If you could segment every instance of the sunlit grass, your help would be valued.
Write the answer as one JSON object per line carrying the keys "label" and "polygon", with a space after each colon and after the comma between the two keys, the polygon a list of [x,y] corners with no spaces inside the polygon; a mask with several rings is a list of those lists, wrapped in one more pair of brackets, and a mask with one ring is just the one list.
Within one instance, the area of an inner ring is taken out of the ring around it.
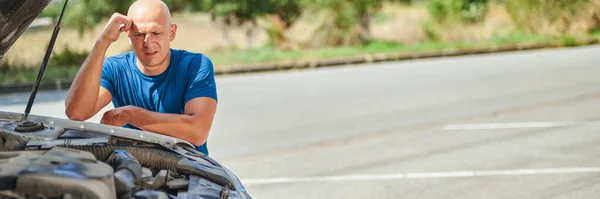
{"label": "sunlit grass", "polygon": [[[566,46],[572,46],[581,43],[581,38],[568,35],[557,37],[519,33],[502,36],[495,36],[488,40],[477,42],[438,42],[432,41],[419,43],[408,45],[396,42],[380,41],[374,41],[366,45],[322,48],[315,49],[282,50],[270,47],[257,48],[242,50],[224,50],[207,54],[211,59],[217,69],[234,65],[290,62],[303,61],[332,58],[349,58],[367,54],[386,54],[409,53],[432,52],[443,50],[456,50],[472,48],[477,48],[524,43],[545,43],[557,41]],[[0,83],[13,83],[32,82],[36,79],[39,67],[28,68],[13,66],[0,67]],[[56,79],[72,79],[79,69],[79,66],[62,66],[48,65],[42,81],[52,81]],[[600,31],[590,35],[591,37],[600,39]]]}
{"label": "sunlit grass", "polygon": [[[468,48],[497,46],[522,43],[545,43],[554,40],[549,36],[515,33],[510,35],[492,37],[490,40],[477,42],[437,42],[431,41],[407,45],[395,42],[379,41],[375,41],[367,45],[361,46],[348,46],[333,48],[310,49],[300,50],[280,50],[268,47],[243,50],[236,50],[225,53],[209,53],[209,55],[217,67],[225,67],[230,65],[285,62],[300,61],[329,58],[335,58],[352,57],[365,54],[407,53],[414,53],[452,49],[458,50]],[[565,44],[572,44],[571,40]],[[563,37],[562,39],[569,37]]]}
{"label": "sunlit grass", "polygon": [[[0,73],[0,84],[23,83],[27,83],[34,82],[37,78],[39,70],[39,67],[35,68],[16,67],[12,67],[8,69],[3,69]],[[78,67],[72,66],[68,67],[62,66],[54,66],[48,65],[43,75],[42,82],[46,82],[53,81],[59,79],[71,79],[75,76],[79,69]]]}

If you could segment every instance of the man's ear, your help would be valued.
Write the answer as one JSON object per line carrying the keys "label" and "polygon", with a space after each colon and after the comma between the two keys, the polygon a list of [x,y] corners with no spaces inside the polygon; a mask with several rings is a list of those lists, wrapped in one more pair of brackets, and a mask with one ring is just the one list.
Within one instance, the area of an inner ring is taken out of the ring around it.
{"label": "man's ear", "polygon": [[172,24],[171,27],[170,41],[173,41],[175,37],[177,29],[177,25],[176,24]]}

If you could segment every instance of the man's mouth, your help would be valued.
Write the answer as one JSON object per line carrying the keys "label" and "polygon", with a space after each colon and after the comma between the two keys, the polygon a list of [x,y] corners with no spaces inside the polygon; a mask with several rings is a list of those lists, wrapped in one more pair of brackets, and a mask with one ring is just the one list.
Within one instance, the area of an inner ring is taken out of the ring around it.
{"label": "man's mouth", "polygon": [[150,57],[151,57],[157,54],[157,51],[153,52],[144,52],[145,56]]}

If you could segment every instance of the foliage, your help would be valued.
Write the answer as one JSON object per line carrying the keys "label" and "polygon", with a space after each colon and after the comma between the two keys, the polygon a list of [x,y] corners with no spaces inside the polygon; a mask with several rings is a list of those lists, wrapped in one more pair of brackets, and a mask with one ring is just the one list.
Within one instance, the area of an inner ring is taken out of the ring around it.
{"label": "foliage", "polygon": [[53,52],[53,53],[49,60],[48,65],[48,66],[53,67],[67,67],[78,66],[82,65],[85,60],[89,54],[89,52],[87,51],[75,51],[71,49],[67,46],[65,46],[64,48],[63,46],[63,51],[58,53],[57,52]]}
{"label": "foliage", "polygon": [[[89,52],[85,51],[75,51],[65,46],[63,52],[53,52],[53,53],[49,60],[44,74],[43,81],[50,81],[58,79],[68,79],[74,77],[82,63],[88,56]],[[0,64],[0,83],[16,83],[33,82],[36,78],[39,71],[39,65],[29,67],[18,65],[10,65],[8,60],[4,59]]]}
{"label": "foliage", "polygon": [[269,36],[270,44],[281,48],[286,49],[292,48],[296,45],[290,44],[289,38],[286,38],[285,33],[298,19],[302,13],[302,6],[299,1],[293,0],[269,0],[270,5],[270,9],[268,11],[271,26],[267,27],[267,32]]}
{"label": "foliage", "polygon": [[64,18],[64,22],[66,26],[75,27],[79,29],[80,33],[83,33],[84,31],[92,29],[96,24],[103,23],[108,18],[115,12],[126,14],[128,9],[129,5],[136,0],[79,0],[77,1],[73,1],[66,9]]}
{"label": "foliage", "polygon": [[424,23],[422,28],[428,40],[433,41],[440,41],[442,36],[442,34],[439,26],[437,23],[430,21],[428,21]]}
{"label": "foliage", "polygon": [[270,2],[268,13],[272,14],[276,16],[281,19],[284,23],[284,28],[288,28],[293,25],[295,21],[299,18],[302,13],[302,11],[303,5],[299,2],[295,0],[269,0],[269,4]]}
{"label": "foliage", "polygon": [[1,60],[0,61],[0,72],[5,73],[9,70],[10,66],[8,61],[9,60],[5,58]]}
{"label": "foliage", "polygon": [[433,17],[440,23],[444,23],[451,20],[460,20],[472,23],[481,21],[484,17],[487,12],[487,0],[429,0],[427,5],[428,9]]}
{"label": "foliage", "polygon": [[457,16],[460,10],[461,5],[461,1],[453,0],[430,0],[428,4],[428,9],[430,13],[438,22],[442,23],[446,22],[449,18],[453,16]]}
{"label": "foliage", "polygon": [[[126,15],[130,5],[136,0],[78,0],[76,1],[70,1],[65,11],[64,20],[65,25],[78,28],[81,33],[92,28],[99,23],[105,23],[105,20],[110,17],[113,13],[117,12]],[[204,9],[206,5],[206,2],[202,0],[163,0],[169,7],[172,13],[188,11],[200,11]],[[42,12],[42,16],[47,16],[56,18],[60,13],[64,1],[57,1],[59,2],[54,2],[50,5]]]}
{"label": "foliage", "polygon": [[581,22],[585,22],[589,24],[589,28],[588,31],[591,32],[600,26],[600,3],[594,0],[547,0],[543,1],[537,0],[506,0],[506,6],[513,19],[523,31],[534,33],[548,33],[560,35],[565,34],[574,23]]}
{"label": "foliage", "polygon": [[63,2],[52,2],[40,13],[40,17],[48,17],[56,19],[60,14],[64,5]]}
{"label": "foliage", "polygon": [[259,17],[269,12],[270,6],[269,1],[261,0],[215,0],[213,1],[207,1],[207,10],[211,15],[214,19],[218,17],[222,17],[227,24],[234,23],[238,25],[242,24],[246,22],[253,22]]}
{"label": "foliage", "polygon": [[317,40],[314,41],[317,46],[320,45],[334,46],[360,44],[367,44],[372,39],[369,31],[371,17],[381,10],[385,1],[387,0],[305,0],[304,4],[311,9],[324,11],[326,16],[324,22],[317,31]]}
{"label": "foliage", "polygon": [[478,22],[482,21],[487,13],[488,6],[487,4],[487,0],[463,0],[463,4],[461,8],[461,15],[463,19],[463,20],[467,20],[469,22]]}
{"label": "foliage", "polygon": [[578,41],[577,37],[576,37],[572,35],[564,35],[560,37],[562,38],[561,39],[562,45],[567,46],[574,46],[578,45]]}

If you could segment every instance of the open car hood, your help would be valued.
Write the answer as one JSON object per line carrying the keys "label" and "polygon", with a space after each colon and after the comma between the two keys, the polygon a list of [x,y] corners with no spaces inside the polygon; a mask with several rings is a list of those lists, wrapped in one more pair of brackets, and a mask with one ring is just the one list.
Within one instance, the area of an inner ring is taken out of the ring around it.
{"label": "open car hood", "polygon": [[4,55],[13,44],[39,15],[45,7],[49,4],[51,0],[0,0],[0,62]]}

